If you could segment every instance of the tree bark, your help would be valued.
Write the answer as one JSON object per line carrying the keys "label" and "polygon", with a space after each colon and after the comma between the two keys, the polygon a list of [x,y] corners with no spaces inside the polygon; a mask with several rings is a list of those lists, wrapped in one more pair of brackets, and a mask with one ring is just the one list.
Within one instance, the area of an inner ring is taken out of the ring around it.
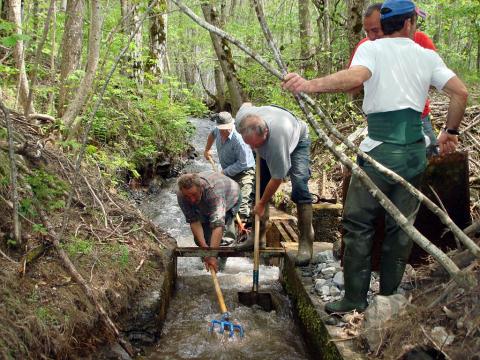
{"label": "tree bark", "polygon": [[362,33],[363,23],[363,10],[365,6],[365,0],[348,0],[348,20],[347,22],[349,30],[348,38],[349,40],[349,53],[352,53],[356,45],[363,37]]}
{"label": "tree bark", "polygon": [[150,21],[149,36],[150,34],[150,59],[148,67],[150,72],[155,75],[159,76],[160,80],[167,66],[167,23],[168,19],[167,12],[168,8],[166,0],[161,0],[152,8],[153,12]]}
{"label": "tree bark", "polygon": [[319,74],[326,73],[330,73],[332,68],[332,63],[331,36],[331,31],[330,8],[330,4],[329,0],[312,0],[314,5],[317,9],[319,15],[317,19],[318,37],[318,47],[321,51],[317,51],[316,57],[317,61],[317,70]]}
{"label": "tree bark", "polygon": [[225,79],[222,71],[218,64],[215,64],[214,71],[214,76],[216,92],[217,110],[220,111],[226,110],[225,108],[226,104],[225,87]]}
{"label": "tree bark", "polygon": [[310,19],[309,1],[302,0],[298,0],[299,18],[300,40],[300,56],[301,60],[300,64],[300,68],[303,73],[313,71],[314,69],[312,58],[313,50],[311,46],[312,30]]}
{"label": "tree bark", "polygon": [[67,4],[66,13],[65,31],[62,39],[61,48],[62,49],[61,58],[59,84],[59,91],[57,107],[57,116],[61,117],[65,114],[65,109],[75,89],[71,89],[71,82],[67,79],[73,72],[79,68],[82,51],[83,41],[83,27],[85,4],[85,0],[68,0]]}
{"label": "tree bark", "polygon": [[[26,72],[24,53],[24,44],[23,40],[19,39],[14,47],[13,53],[17,68],[19,72],[18,85],[18,102],[24,113],[31,113],[35,112],[33,106],[29,106],[28,102],[29,86],[28,80]],[[22,28],[21,5],[21,0],[8,0],[9,16],[10,20],[15,24],[15,33],[19,36],[23,35]]]}
{"label": "tree bark", "polygon": [[[235,114],[238,110],[245,99],[242,87],[237,76],[230,46],[225,40],[210,31],[210,34],[213,46],[226,81],[230,97],[230,101],[232,105],[232,113]],[[221,27],[219,25],[217,13],[214,7],[209,4],[202,4],[201,6],[205,18],[207,22],[217,27]]]}
{"label": "tree bark", "polygon": [[83,108],[89,92],[92,86],[99,60],[99,55],[101,36],[102,18],[99,0],[91,0],[91,24],[89,38],[89,48],[86,72],[84,77],[76,93],[75,97],[69,105],[65,113],[62,118],[62,120],[68,129],[70,130],[76,118]]}

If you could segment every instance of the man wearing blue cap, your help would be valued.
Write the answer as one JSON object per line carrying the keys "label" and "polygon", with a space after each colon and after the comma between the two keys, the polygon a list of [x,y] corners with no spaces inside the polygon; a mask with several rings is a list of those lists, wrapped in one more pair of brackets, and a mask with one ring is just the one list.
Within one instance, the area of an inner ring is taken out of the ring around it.
{"label": "man wearing blue cap", "polygon": [[[293,92],[333,92],[348,91],[363,84],[365,91],[362,109],[367,114],[368,136],[359,147],[374,159],[395,172],[414,185],[418,185],[426,164],[425,146],[420,117],[431,85],[451,96],[445,127],[438,138],[440,154],[454,152],[458,143],[458,130],[464,114],[468,94],[465,85],[444,63],[436,52],[421,47],[412,40],[416,29],[418,10],[413,2],[408,0],[386,0],[381,7],[381,23],[385,38],[366,42],[359,47],[349,68],[328,76],[307,81],[295,73],[286,74],[282,87]],[[382,208],[363,186],[356,176],[352,176],[345,204],[342,224],[345,230],[344,241],[344,262],[345,295],[342,300],[325,304],[326,312],[342,313],[354,310],[363,311],[367,306],[367,293],[369,288],[371,271],[371,253],[374,231],[374,221]],[[394,293],[401,281],[413,242],[387,213],[385,220],[385,237],[383,242],[380,268],[380,294],[388,296]],[[419,202],[400,185],[377,171],[367,162],[359,157],[358,164],[412,224],[419,207]]]}

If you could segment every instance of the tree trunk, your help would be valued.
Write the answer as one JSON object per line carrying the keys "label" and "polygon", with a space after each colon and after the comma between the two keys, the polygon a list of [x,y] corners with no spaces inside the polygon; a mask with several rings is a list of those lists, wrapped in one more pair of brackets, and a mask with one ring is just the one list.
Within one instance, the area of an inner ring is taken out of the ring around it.
{"label": "tree trunk", "polygon": [[[28,106],[29,85],[26,71],[24,55],[24,43],[20,37],[14,47],[13,54],[19,72],[18,85],[18,103],[22,108],[24,113],[31,113],[35,112],[33,106]],[[8,0],[9,16],[10,20],[15,24],[15,34],[21,37],[22,33],[21,1],[22,0]]]}
{"label": "tree trunk", "polygon": [[225,105],[226,107],[225,92],[225,79],[222,71],[218,64],[216,64],[214,68],[214,74],[216,93],[217,106],[217,110],[220,111],[226,110]]}
{"label": "tree trunk", "polygon": [[[135,80],[139,88],[143,87],[144,77],[143,69],[142,52],[143,45],[142,30],[142,24],[140,24],[139,10],[139,6],[136,4],[134,5],[132,21],[130,27],[130,35],[134,35],[133,39],[134,47],[131,56],[133,73],[133,77]],[[136,28],[139,27],[139,29]]]}
{"label": "tree trunk", "polygon": [[[230,101],[232,105],[232,113],[235,114],[243,103],[245,98],[242,87],[238,79],[236,72],[230,45],[228,42],[211,32],[210,34],[213,46],[226,81],[230,97]],[[220,28],[217,14],[215,8],[208,4],[203,4],[201,5],[204,16],[207,22]]]}
{"label": "tree trunk", "polygon": [[365,0],[349,0],[348,5],[348,20],[347,22],[349,30],[348,38],[349,40],[349,53],[352,53],[357,43],[361,40],[363,36],[362,32],[363,24],[363,11],[365,4]]}
{"label": "tree trunk", "polygon": [[300,42],[300,56],[301,60],[300,67],[304,74],[306,70],[308,72],[315,70],[314,69],[312,58],[313,51],[311,46],[312,30],[310,19],[309,1],[302,0],[298,0],[299,15]]}
{"label": "tree trunk", "polygon": [[[143,84],[144,77],[143,70],[143,63],[141,57],[141,51],[143,42],[142,39],[142,25],[139,25],[139,7],[138,3],[130,3],[129,0],[120,0],[121,6],[121,12],[124,31],[125,35],[129,38],[133,35],[133,48],[125,54],[121,68],[121,73],[125,76],[135,79],[136,83],[140,89]],[[138,25],[140,27],[137,32]]]}
{"label": "tree trunk", "polygon": [[[51,83],[55,85],[56,71],[55,57],[56,51],[56,33],[57,27],[56,8],[56,4],[54,3],[53,15],[52,20],[52,48],[50,58]],[[54,106],[55,100],[53,91],[50,91],[49,98],[46,112],[53,114],[54,110]]]}
{"label": "tree trunk", "polygon": [[317,19],[318,37],[318,47],[321,51],[317,51],[316,57],[317,63],[317,71],[319,74],[330,73],[332,68],[331,43],[331,35],[330,7],[329,0],[313,0],[313,4],[317,9],[319,15]]}
{"label": "tree trunk", "polygon": [[152,10],[152,15],[150,21],[150,26],[149,30],[150,38],[150,54],[149,69],[154,75],[158,75],[160,79],[164,73],[167,66],[167,19],[168,21],[167,12],[168,8],[166,0],[160,0]]}
{"label": "tree trunk", "polygon": [[75,97],[69,105],[62,119],[62,120],[69,130],[77,116],[81,111],[86,101],[88,94],[91,89],[98,65],[102,25],[102,19],[100,5],[100,0],[91,0],[91,24],[89,38],[89,50],[85,75],[76,93]]}
{"label": "tree trunk", "polygon": [[65,109],[75,89],[71,89],[72,85],[68,78],[73,72],[79,68],[82,53],[83,27],[85,4],[85,0],[67,0],[65,29],[61,45],[61,59],[59,85],[59,96],[57,106],[57,116],[61,117],[65,114]]}

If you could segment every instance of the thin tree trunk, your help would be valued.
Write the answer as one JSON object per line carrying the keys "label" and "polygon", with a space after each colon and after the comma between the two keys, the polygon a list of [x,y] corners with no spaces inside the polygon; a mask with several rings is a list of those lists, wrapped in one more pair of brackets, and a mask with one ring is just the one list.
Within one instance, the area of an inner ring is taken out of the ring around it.
{"label": "thin tree trunk", "polygon": [[352,53],[356,45],[362,38],[363,18],[363,11],[365,4],[365,0],[349,0],[348,3],[348,22],[347,22],[349,30],[348,38],[349,40],[349,53]]}
{"label": "thin tree trunk", "polygon": [[[220,65],[225,77],[230,97],[230,101],[232,105],[232,113],[235,114],[243,103],[245,98],[242,87],[237,76],[230,46],[225,40],[210,32],[212,43]],[[208,23],[214,24],[218,27],[218,23],[217,14],[214,8],[209,4],[203,4],[201,5],[204,16]]]}
{"label": "thin tree trunk", "polygon": [[137,32],[137,26],[139,23],[139,5],[132,5],[134,6],[132,22],[130,26],[130,33],[134,35],[134,47],[131,55],[133,74],[135,80],[140,90],[143,86],[144,78],[143,68],[142,53],[143,44],[142,31],[141,27]]}
{"label": "thin tree trunk", "polygon": [[57,116],[62,117],[65,113],[66,107],[75,89],[71,89],[71,82],[67,79],[73,72],[79,68],[80,61],[82,53],[83,39],[83,26],[85,7],[85,0],[68,0],[66,11],[66,16],[65,29],[61,46],[61,59],[59,85],[59,91],[57,107]]}
{"label": "thin tree trunk", "polygon": [[14,238],[18,246],[21,247],[22,246],[21,229],[21,224],[19,218],[19,199],[17,185],[17,170],[15,161],[15,157],[13,137],[13,127],[9,116],[9,112],[0,99],[0,108],[3,113],[7,130],[8,143],[9,153],[10,175],[11,186],[12,192],[13,216]]}
{"label": "thin tree trunk", "polygon": [[[33,92],[35,85],[37,76],[38,68],[44,44],[47,38],[49,30],[50,24],[50,18],[52,17],[55,5],[55,0],[51,0],[46,19],[43,33],[39,43],[37,46],[36,53],[34,61],[32,74],[31,79],[31,84],[28,95],[27,104],[27,109],[33,108]],[[25,111],[25,118],[28,119],[30,113]]]}
{"label": "thin tree trunk", "polygon": [[298,0],[298,4],[300,37],[300,56],[301,60],[300,64],[300,68],[303,73],[313,71],[314,69],[312,55],[313,53],[311,45],[312,31],[310,16],[309,1],[302,0]]}
{"label": "thin tree trunk", "polygon": [[214,69],[214,78],[215,82],[217,106],[217,110],[220,111],[226,110],[225,107],[226,103],[225,96],[225,79],[222,71],[218,64],[215,64]]}
{"label": "thin tree trunk", "polygon": [[317,51],[316,57],[317,59],[317,69],[319,74],[324,73],[330,73],[332,68],[331,34],[330,6],[329,0],[313,0],[313,3],[317,9],[318,13],[317,21],[318,35],[318,46],[321,51]]}
{"label": "thin tree trunk", "polygon": [[160,81],[165,71],[167,63],[167,23],[168,19],[167,12],[167,0],[160,0],[153,8],[153,13],[150,20],[150,26],[149,30],[150,40],[150,54],[149,69],[152,74],[157,75]]}
{"label": "thin tree trunk", "polygon": [[75,97],[69,105],[65,113],[61,119],[70,131],[73,123],[85,104],[88,94],[91,89],[98,64],[101,37],[102,17],[99,0],[91,0],[91,24],[89,38],[89,48],[86,72],[84,77],[76,93]]}
{"label": "thin tree trunk", "polygon": [[[52,44],[52,48],[50,58],[51,82],[53,84],[55,84],[56,74],[56,65],[55,61],[56,47],[56,32],[57,28],[56,7],[56,2],[53,3],[54,9],[53,8],[52,27],[52,39],[51,37]],[[52,114],[54,113],[54,105],[55,99],[53,90],[49,93],[49,98],[46,112]]]}
{"label": "thin tree trunk", "polygon": [[[28,101],[29,87],[25,64],[24,51],[24,42],[19,38],[16,44],[15,44],[13,52],[15,61],[19,72],[18,83],[18,102],[24,113],[31,113],[35,112],[32,106],[29,107]],[[9,8],[9,18],[15,25],[15,35],[20,36],[23,34],[22,29],[21,6],[21,0],[8,0]]]}

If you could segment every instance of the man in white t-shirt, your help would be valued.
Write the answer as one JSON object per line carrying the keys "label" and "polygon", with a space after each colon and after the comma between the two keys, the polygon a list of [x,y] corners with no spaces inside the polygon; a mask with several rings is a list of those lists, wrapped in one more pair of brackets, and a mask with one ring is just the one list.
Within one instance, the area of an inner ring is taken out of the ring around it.
{"label": "man in white t-shirt", "polygon": [[[350,68],[328,76],[307,81],[295,73],[287,74],[282,85],[286,89],[296,92],[332,92],[347,91],[363,84],[365,91],[363,110],[367,115],[368,127],[368,136],[359,147],[370,156],[414,185],[418,185],[426,164],[425,146],[420,117],[431,85],[451,96],[445,128],[437,138],[441,154],[455,151],[458,141],[458,130],[464,114],[468,95],[465,85],[444,63],[438,54],[432,50],[422,48],[412,40],[415,31],[418,10],[411,0],[386,0],[381,7],[381,24],[385,37],[374,41],[366,42],[359,47],[352,61]],[[374,231],[374,221],[382,207],[363,186],[356,176],[352,176],[345,204],[342,224],[345,231],[343,240],[345,245],[344,262],[345,295],[343,299],[324,305],[327,312],[343,313],[354,310],[363,311],[367,306],[367,293],[369,288],[371,271],[371,253]],[[385,220],[385,237],[383,241],[380,269],[380,294],[388,296],[394,293],[401,281],[413,242],[387,213]],[[401,186],[376,170],[360,157],[357,162],[379,188],[413,224],[420,203]]]}

